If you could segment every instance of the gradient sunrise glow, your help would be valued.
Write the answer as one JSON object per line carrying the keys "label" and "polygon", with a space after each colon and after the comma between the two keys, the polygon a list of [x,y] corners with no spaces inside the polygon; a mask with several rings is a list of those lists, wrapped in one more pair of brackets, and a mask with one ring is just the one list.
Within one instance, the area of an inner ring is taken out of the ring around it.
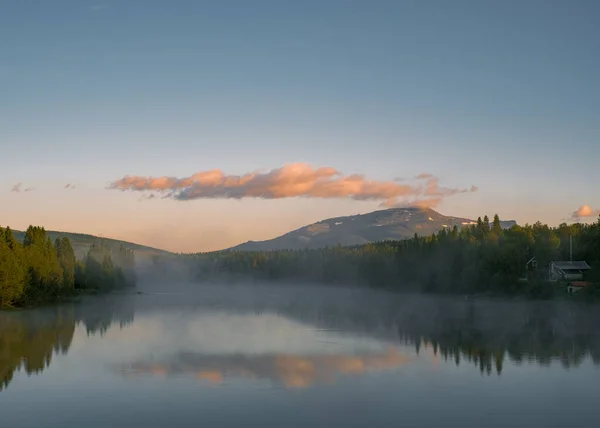
{"label": "gradient sunrise glow", "polygon": [[382,0],[350,3],[345,0],[197,2],[55,0],[51,2],[2,2],[0,11],[0,147],[5,158],[0,169],[0,225],[24,230],[30,223],[51,229],[103,235],[181,252],[215,250],[250,240],[268,239],[324,218],[361,213],[403,204],[432,206],[443,214],[473,218],[487,214],[524,222],[594,221],[600,212],[600,194],[593,189],[599,178],[600,57],[597,53],[599,1],[507,1],[499,2]]}

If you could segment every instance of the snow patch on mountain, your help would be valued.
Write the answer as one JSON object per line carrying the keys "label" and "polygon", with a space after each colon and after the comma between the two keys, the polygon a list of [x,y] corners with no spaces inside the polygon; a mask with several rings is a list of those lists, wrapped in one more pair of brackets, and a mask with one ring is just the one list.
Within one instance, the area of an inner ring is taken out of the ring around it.
{"label": "snow patch on mountain", "polygon": [[[470,219],[445,216],[429,208],[412,208],[394,208],[376,211],[369,213],[328,219],[306,226],[270,240],[245,243],[232,248],[238,251],[266,251],[288,249],[296,250],[301,249],[322,248],[340,245],[350,246],[389,240],[399,240],[413,237],[416,233],[422,236],[429,236],[443,229],[455,227],[459,228],[478,224]],[[501,221],[501,226],[508,229],[517,223],[514,221]]]}

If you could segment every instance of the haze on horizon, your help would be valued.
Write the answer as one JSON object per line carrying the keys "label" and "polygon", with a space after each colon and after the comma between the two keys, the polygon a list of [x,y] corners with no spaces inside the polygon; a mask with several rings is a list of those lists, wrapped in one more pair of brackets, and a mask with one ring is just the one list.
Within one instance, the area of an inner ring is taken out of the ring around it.
{"label": "haze on horizon", "polygon": [[294,4],[272,1],[213,3],[194,1],[171,2],[131,0],[127,2],[58,0],[50,2],[4,2],[0,8],[0,145],[7,158],[0,169],[0,225],[24,230],[30,223],[55,230],[97,234],[181,252],[216,250],[250,240],[269,239],[324,218],[368,212],[384,207],[411,204],[428,205],[446,215],[474,218],[487,213],[522,223],[595,220],[600,213],[600,195],[592,186],[599,181],[600,58],[598,52],[600,4],[595,0],[556,1],[385,1],[350,3],[340,0],[308,1]]}

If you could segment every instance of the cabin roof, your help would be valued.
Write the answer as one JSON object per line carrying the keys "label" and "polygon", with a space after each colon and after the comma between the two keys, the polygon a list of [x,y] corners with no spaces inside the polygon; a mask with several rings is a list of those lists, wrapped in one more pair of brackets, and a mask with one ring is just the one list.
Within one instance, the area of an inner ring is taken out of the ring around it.
{"label": "cabin roof", "polygon": [[552,261],[552,265],[553,263],[558,269],[565,270],[573,269],[576,270],[588,270],[592,268],[584,261]]}

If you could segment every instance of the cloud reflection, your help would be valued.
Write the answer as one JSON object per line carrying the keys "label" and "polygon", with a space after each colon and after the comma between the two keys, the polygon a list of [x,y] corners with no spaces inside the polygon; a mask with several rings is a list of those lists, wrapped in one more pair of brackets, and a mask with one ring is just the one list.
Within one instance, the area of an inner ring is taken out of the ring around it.
{"label": "cloud reflection", "polygon": [[288,388],[303,388],[316,384],[333,382],[338,375],[360,375],[370,371],[392,370],[411,362],[413,358],[394,347],[389,347],[386,352],[358,355],[316,355],[304,356],[288,354],[246,355],[206,355],[194,353],[179,353],[167,362],[138,362],[117,366],[116,371],[124,376],[132,376],[149,374],[174,375],[191,375],[202,381],[206,381],[212,384],[220,384],[227,378],[261,379],[284,385]]}

